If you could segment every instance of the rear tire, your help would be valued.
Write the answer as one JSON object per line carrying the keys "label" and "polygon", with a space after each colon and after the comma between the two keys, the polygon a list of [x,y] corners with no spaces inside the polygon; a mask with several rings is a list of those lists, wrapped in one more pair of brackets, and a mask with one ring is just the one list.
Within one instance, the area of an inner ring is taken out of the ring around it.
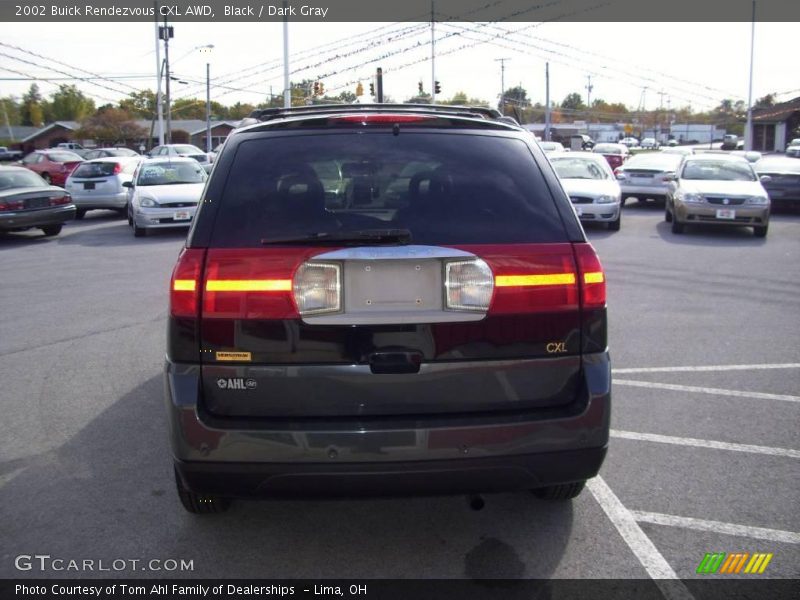
{"label": "rear tire", "polygon": [[226,511],[230,505],[230,499],[214,495],[198,494],[189,490],[184,486],[176,469],[175,474],[176,487],[179,498],[185,510],[193,514],[214,514]]}
{"label": "rear tire", "polygon": [[621,226],[621,215],[620,213],[615,221],[610,222],[606,225],[608,225],[608,230],[613,231],[619,231]]}
{"label": "rear tire", "polygon": [[665,222],[670,223],[673,221],[673,217],[671,212],[670,212],[669,208],[665,208]]}
{"label": "rear tire", "polygon": [[133,225],[133,231],[134,237],[145,237],[147,232],[146,228],[142,228],[138,227],[138,226],[134,220]]}
{"label": "rear tire", "polygon": [[574,499],[581,493],[585,486],[586,481],[580,481],[565,484],[561,484],[539,488],[531,490],[534,495],[540,499],[552,501],[564,501]]}
{"label": "rear tire", "polygon": [[683,234],[685,230],[684,224],[678,222],[678,221],[673,214],[671,224],[671,230],[673,234]]}
{"label": "rear tire", "polygon": [[58,235],[61,231],[63,226],[61,223],[57,225],[53,225],[45,226],[41,228],[45,236],[49,237]]}
{"label": "rear tire", "polygon": [[81,220],[85,217],[86,211],[85,209],[76,209],[75,219],[80,220]]}
{"label": "rear tire", "polygon": [[768,230],[768,225],[764,225],[766,226],[755,226],[754,229],[754,236],[759,238],[763,238],[767,236]]}

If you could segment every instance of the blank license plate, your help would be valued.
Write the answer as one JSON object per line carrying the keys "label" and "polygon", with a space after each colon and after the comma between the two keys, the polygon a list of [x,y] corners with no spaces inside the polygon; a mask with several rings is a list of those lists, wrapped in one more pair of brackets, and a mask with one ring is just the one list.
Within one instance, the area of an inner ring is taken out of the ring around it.
{"label": "blank license plate", "polygon": [[87,190],[94,190],[95,188],[95,182],[84,182],[84,189]]}
{"label": "blank license plate", "polygon": [[735,219],[735,209],[718,209],[716,212],[716,219],[726,219],[730,220]]}
{"label": "blank license plate", "polygon": [[174,220],[178,221],[179,220],[187,220],[191,219],[191,214],[187,211],[177,211],[174,215]]}

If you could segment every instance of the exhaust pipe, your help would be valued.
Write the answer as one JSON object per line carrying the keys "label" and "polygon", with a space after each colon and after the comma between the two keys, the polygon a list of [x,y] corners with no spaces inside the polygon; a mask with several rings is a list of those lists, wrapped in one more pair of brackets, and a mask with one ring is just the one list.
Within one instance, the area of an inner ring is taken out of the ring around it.
{"label": "exhaust pipe", "polygon": [[485,502],[481,495],[473,494],[468,497],[468,502],[471,509],[475,511],[479,511],[483,509],[485,505]]}

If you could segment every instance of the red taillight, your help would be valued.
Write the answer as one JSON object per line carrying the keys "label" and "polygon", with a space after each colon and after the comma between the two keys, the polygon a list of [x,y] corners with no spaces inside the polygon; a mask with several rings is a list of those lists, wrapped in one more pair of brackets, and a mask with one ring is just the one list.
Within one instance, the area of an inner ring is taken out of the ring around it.
{"label": "red taillight", "polygon": [[20,210],[24,209],[24,201],[20,200],[2,200],[0,203],[0,212],[5,211],[9,211]]}
{"label": "red taillight", "polygon": [[364,115],[348,115],[332,117],[328,120],[335,122],[368,123],[404,123],[419,122],[437,118],[433,116],[421,115],[397,114],[366,114]]}
{"label": "red taillight", "polygon": [[489,308],[489,314],[523,314],[577,310],[579,303],[576,268],[571,246],[567,243],[550,244],[525,244],[494,246],[459,246],[460,249],[474,253],[489,265],[494,275],[494,295]]}
{"label": "red taillight", "polygon": [[170,314],[175,317],[198,317],[198,300],[200,296],[202,268],[205,250],[199,249],[192,249],[184,248],[179,256],[178,261],[173,271],[170,284]]}
{"label": "red taillight", "polygon": [[66,194],[50,196],[49,201],[49,206],[56,206],[68,204],[72,201],[71,195],[64,193]]}
{"label": "red taillight", "polygon": [[112,174],[117,175],[115,174],[119,174],[122,170],[122,166],[121,163],[115,163],[113,169]]}
{"label": "red taillight", "polygon": [[581,287],[582,305],[583,309],[590,309],[603,308],[606,304],[606,285],[604,271],[594,248],[588,243],[574,244],[576,258],[578,265],[578,274]]}
{"label": "red taillight", "polygon": [[203,286],[202,314],[204,318],[261,319],[289,319],[298,318],[299,314],[293,295],[293,277],[298,267],[311,256],[325,250],[318,248],[270,248],[266,249],[213,249],[208,251],[204,273]]}

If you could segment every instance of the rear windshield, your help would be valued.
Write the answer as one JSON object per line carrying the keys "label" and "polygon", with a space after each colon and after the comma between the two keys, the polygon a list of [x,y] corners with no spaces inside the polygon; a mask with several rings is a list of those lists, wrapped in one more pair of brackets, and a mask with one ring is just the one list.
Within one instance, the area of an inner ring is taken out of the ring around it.
{"label": "rear windshield", "polygon": [[753,171],[748,163],[744,161],[732,160],[722,160],[718,161],[706,160],[689,160],[684,165],[681,177],[688,180],[714,180],[737,181],[755,181],[755,176]]}
{"label": "rear windshield", "polygon": [[33,172],[26,169],[24,170],[0,170],[0,191],[14,188],[43,187],[48,185],[40,176]]}
{"label": "rear windshield", "polygon": [[179,162],[171,161],[149,163],[142,166],[138,176],[136,184],[139,186],[151,186],[177,184],[197,183],[201,183],[206,180],[207,176],[204,170],[199,164],[194,161]]}
{"label": "rear windshield", "polygon": [[788,159],[781,157],[767,157],[759,160],[754,166],[757,173],[768,173],[772,172],[777,173],[796,174],[800,174],[800,161],[793,159]]}
{"label": "rear windshield", "polygon": [[676,153],[653,153],[651,154],[645,154],[635,155],[628,159],[624,166],[627,170],[636,169],[655,169],[668,171],[677,169],[682,159],[681,155]]}
{"label": "rear windshield", "polygon": [[48,159],[53,162],[59,162],[63,163],[68,162],[76,162],[84,160],[82,157],[72,152],[63,151],[61,152],[51,152],[47,154]]}
{"label": "rear windshield", "polygon": [[341,233],[371,229],[408,229],[413,244],[445,244],[555,242],[568,241],[546,181],[523,140],[481,135],[403,132],[359,133],[277,137],[241,142],[226,182],[212,237],[212,245],[222,247],[258,246],[264,238],[295,236],[301,237],[320,232]]}
{"label": "rear windshield", "polygon": [[172,147],[176,150],[175,151],[181,154],[202,154],[203,152],[198,147],[190,145],[177,145]]}
{"label": "rear windshield", "polygon": [[593,151],[597,153],[610,154],[622,154],[624,151],[624,149],[617,145],[609,144],[598,144],[594,147]]}
{"label": "rear windshield", "polygon": [[551,158],[551,163],[560,179],[596,179],[601,180],[609,178],[607,170],[596,160],[586,158],[568,157]]}
{"label": "rear windshield", "polygon": [[86,178],[107,177],[113,175],[115,167],[117,163],[108,161],[106,162],[85,162],[78,166],[71,176],[79,178]]}

